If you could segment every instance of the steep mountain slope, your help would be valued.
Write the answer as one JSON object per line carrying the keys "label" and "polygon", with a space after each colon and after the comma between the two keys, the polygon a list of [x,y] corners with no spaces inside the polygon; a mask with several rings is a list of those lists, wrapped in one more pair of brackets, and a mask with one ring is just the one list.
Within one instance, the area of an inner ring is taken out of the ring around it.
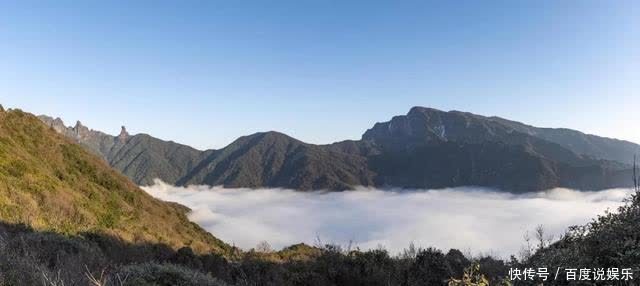
{"label": "steep mountain slope", "polygon": [[78,121],[74,127],[67,127],[60,118],[53,119],[47,116],[38,116],[43,122],[54,129],[84,146],[92,152],[100,156],[112,166],[130,178],[138,185],[151,185],[156,177],[168,183],[174,184],[213,151],[200,151],[188,146],[169,141],[164,141],[145,134],[129,135],[124,126],[118,136],[113,136],[87,128]]}
{"label": "steep mountain slope", "polygon": [[149,185],[153,184],[153,179],[160,178],[164,181],[169,183],[174,184],[181,178],[187,175],[198,163],[209,155],[214,150],[200,151],[185,145],[179,144],[169,141],[164,141],[145,134],[138,134],[129,137],[125,140],[123,145],[113,149],[108,155],[109,164],[119,170],[130,178],[139,185]]}
{"label": "steep mountain slope", "polygon": [[320,189],[343,190],[359,185],[373,185],[373,174],[368,170],[365,157],[336,151],[316,145],[307,144],[277,132],[266,132],[242,137],[226,147],[213,153],[189,174],[177,183],[180,184],[195,184],[224,185],[230,187],[279,187],[306,190]]}
{"label": "steep mountain slope", "polygon": [[31,226],[38,230],[44,230],[67,234],[98,233],[116,236],[127,242],[140,242],[163,243],[175,248],[189,246],[198,252],[209,252],[226,253],[230,247],[189,221],[186,215],[187,209],[179,205],[162,202],[149,196],[126,178],[109,167],[97,157],[49,128],[34,116],[19,110],[0,112],[0,220],[7,223],[23,223]]}

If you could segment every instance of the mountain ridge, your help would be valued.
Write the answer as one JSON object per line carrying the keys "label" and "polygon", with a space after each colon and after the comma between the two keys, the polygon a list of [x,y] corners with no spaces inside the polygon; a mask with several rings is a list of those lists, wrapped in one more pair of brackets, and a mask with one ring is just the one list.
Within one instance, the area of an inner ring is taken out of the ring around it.
{"label": "mountain ridge", "polygon": [[140,134],[130,135],[123,126],[119,135],[114,136],[87,128],[79,120],[74,127],[66,126],[60,118],[54,118],[43,115],[37,117],[53,129],[82,145],[95,154],[99,155],[112,166],[130,178],[139,185],[148,185],[153,184],[153,179],[160,178],[166,182],[174,184],[180,178],[186,175],[188,169],[196,165],[205,156],[214,150],[201,151],[189,146],[169,141],[165,141],[146,134]]}

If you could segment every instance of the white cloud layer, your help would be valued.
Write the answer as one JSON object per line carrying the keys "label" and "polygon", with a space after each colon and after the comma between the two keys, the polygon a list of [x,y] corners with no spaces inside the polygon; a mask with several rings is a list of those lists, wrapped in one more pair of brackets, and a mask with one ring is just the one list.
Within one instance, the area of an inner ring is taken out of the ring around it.
{"label": "white cloud layer", "polygon": [[549,233],[557,235],[564,233],[568,226],[585,223],[607,209],[615,210],[631,191],[618,189],[596,192],[582,192],[565,189],[556,189],[544,192],[521,195],[501,193],[479,188],[457,188],[438,190],[388,191],[360,187],[357,191],[325,193],[315,192],[307,193],[281,189],[232,189],[204,186],[176,187],[157,181],[154,186],[142,187],[146,192],[160,199],[179,203],[192,208],[190,219],[223,240],[245,249],[252,248],[262,241],[268,241],[275,249],[302,242],[314,244],[318,236],[324,243],[334,243],[345,245],[351,241],[361,249],[374,248],[382,245],[395,254],[413,242],[418,246],[426,247],[433,246],[445,250],[455,248],[475,254],[488,253],[505,257],[518,252],[522,248],[524,232],[533,230],[537,225],[543,225]]}

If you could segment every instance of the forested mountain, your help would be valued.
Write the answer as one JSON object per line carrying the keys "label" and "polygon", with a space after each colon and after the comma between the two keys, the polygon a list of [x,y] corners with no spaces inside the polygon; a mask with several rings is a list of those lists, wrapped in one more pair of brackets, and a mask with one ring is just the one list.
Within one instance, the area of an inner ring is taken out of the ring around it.
{"label": "forested mountain", "polygon": [[376,124],[364,133],[361,140],[339,142],[328,145],[308,144],[277,132],[258,133],[240,138],[220,150],[199,151],[184,145],[162,140],[143,134],[130,136],[124,128],[119,136],[110,136],[98,131],[90,130],[79,123],[74,127],[65,127],[61,120],[40,116],[45,123],[100,155],[109,163],[139,184],[151,184],[155,177],[177,185],[198,184],[221,185],[232,187],[280,187],[301,190],[347,190],[359,185],[366,186],[409,188],[438,188],[470,185],[492,187],[514,192],[534,191],[556,187],[565,187],[589,190],[628,186],[630,154],[640,151],[640,146],[629,142],[588,135],[573,130],[538,128],[495,117],[488,117],[457,111],[446,112],[422,107],[413,107],[407,115],[393,117],[390,121]]}
{"label": "forested mountain", "polygon": [[364,134],[361,141],[377,148],[377,152],[366,151],[370,168],[377,174],[377,185],[423,188],[436,188],[469,185],[495,187],[514,192],[539,190],[557,187],[567,187],[581,189],[602,189],[612,187],[629,185],[630,168],[623,163],[596,159],[578,153],[559,144],[521,132],[499,122],[469,113],[455,111],[445,112],[429,108],[413,107],[407,115],[395,117],[388,122],[378,123]]}
{"label": "forested mountain", "polygon": [[372,185],[374,173],[367,169],[366,158],[359,155],[342,152],[338,152],[322,146],[307,144],[283,134],[275,132],[266,132],[242,137],[226,147],[211,154],[186,176],[177,183],[182,185],[191,184],[223,185],[231,187],[262,187],[266,186],[308,190],[320,189],[343,190],[359,185]]}

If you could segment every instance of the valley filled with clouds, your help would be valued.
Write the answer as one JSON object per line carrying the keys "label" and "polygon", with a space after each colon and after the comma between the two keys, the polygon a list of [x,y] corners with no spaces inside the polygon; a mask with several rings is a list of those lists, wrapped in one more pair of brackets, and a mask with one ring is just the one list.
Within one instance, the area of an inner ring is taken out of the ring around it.
{"label": "valley filled with clouds", "polygon": [[437,190],[385,190],[364,188],[343,192],[300,192],[283,189],[234,189],[204,186],[176,187],[157,180],[154,185],[143,187],[146,192],[157,198],[182,204],[192,209],[190,219],[225,241],[248,250],[264,240],[276,249],[302,242],[313,245],[319,243],[332,243],[364,249],[383,247],[396,254],[413,243],[419,247],[456,248],[473,255],[490,254],[506,258],[519,252],[525,243],[523,237],[528,231],[533,238],[533,230],[541,224],[548,234],[557,237],[565,232],[568,226],[586,223],[608,209],[614,212],[631,190],[615,189],[597,192],[584,192],[566,189],[555,189],[543,192],[518,195],[482,188],[468,187]]}

